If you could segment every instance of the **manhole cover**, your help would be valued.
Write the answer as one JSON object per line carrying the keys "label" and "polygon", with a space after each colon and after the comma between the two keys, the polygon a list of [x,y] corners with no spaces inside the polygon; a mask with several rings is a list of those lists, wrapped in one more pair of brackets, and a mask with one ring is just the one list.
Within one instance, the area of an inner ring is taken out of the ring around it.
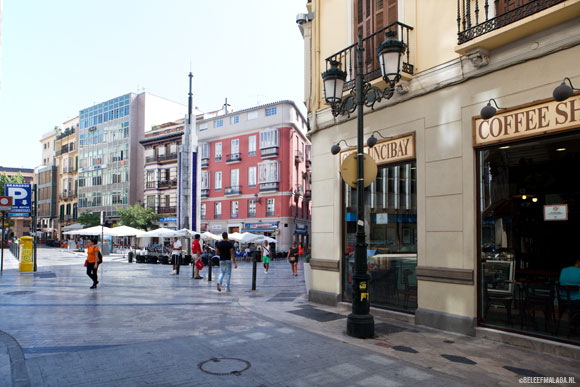
{"label": "manhole cover", "polygon": [[21,295],[25,295],[34,293],[34,291],[12,291],[14,292],[10,292],[4,293],[7,295],[14,296]]}
{"label": "manhole cover", "polygon": [[239,375],[251,367],[250,362],[241,359],[231,358],[212,358],[198,364],[198,368],[202,371],[208,374],[221,376],[228,375]]}

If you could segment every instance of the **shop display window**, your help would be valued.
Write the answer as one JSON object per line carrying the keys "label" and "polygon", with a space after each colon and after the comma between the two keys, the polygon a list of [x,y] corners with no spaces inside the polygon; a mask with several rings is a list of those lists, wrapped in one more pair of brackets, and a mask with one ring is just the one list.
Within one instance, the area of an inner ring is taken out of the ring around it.
{"label": "shop display window", "polygon": [[534,335],[580,342],[580,305],[568,302],[566,288],[559,282],[562,269],[574,265],[579,255],[577,239],[580,228],[580,134],[543,137],[509,144],[502,144],[477,150],[478,165],[479,229],[480,248],[478,274],[479,298],[479,318],[482,324]]}
{"label": "shop display window", "polygon": [[[376,180],[364,190],[365,200],[365,232],[367,247],[368,272],[371,276],[370,289],[371,305],[413,312],[417,307],[417,282],[416,275],[417,253],[417,227],[416,162],[412,161],[403,164],[379,166]],[[344,218],[344,263],[343,294],[346,299],[351,300],[352,276],[354,272],[356,237],[357,207],[357,190],[343,183],[343,195],[345,207]]]}

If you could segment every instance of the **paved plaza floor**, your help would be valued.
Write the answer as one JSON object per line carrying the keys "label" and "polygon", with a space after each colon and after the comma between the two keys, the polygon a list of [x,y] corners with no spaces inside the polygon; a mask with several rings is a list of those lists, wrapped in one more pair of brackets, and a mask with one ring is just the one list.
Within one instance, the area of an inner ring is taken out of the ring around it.
{"label": "paved plaza floor", "polygon": [[39,267],[36,273],[18,273],[16,260],[5,250],[4,271],[0,279],[0,386],[358,386],[404,386],[517,385],[521,378],[544,377],[579,377],[580,364],[577,360],[544,354],[487,340],[463,336],[375,317],[377,337],[367,340],[354,339],[345,335],[347,310],[309,303],[306,299],[302,269],[295,278],[285,260],[273,262],[268,275],[258,268],[257,291],[251,292],[252,263],[244,262],[232,274],[232,293],[217,292],[215,285],[219,271],[214,271],[212,283],[207,280],[207,268],[203,270],[204,280],[191,279],[191,267],[182,267],[180,276],[170,276],[171,266],[129,263],[120,256],[107,256],[100,272],[99,289],[90,290],[91,280],[85,275],[84,256],[69,251],[45,248],[39,250]]}

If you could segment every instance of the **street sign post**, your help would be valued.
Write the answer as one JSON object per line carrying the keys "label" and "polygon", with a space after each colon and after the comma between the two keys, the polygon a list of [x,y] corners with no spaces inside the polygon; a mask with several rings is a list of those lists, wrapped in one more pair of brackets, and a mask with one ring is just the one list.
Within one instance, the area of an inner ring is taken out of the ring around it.
{"label": "street sign post", "polygon": [[2,213],[1,241],[0,250],[1,250],[0,255],[0,273],[3,272],[4,250],[5,224],[5,216],[6,212],[12,210],[12,201],[13,203],[12,197],[8,196],[0,196],[0,210]]}
{"label": "street sign post", "polygon": [[6,183],[5,186],[5,194],[13,198],[12,208],[12,212],[23,213],[32,213],[32,190],[30,184],[24,184]]}

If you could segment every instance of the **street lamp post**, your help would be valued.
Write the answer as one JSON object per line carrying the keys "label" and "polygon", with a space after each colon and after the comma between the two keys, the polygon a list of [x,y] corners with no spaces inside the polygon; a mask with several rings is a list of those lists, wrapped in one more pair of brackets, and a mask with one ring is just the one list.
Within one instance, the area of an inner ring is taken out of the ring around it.
{"label": "street lamp post", "polygon": [[[375,103],[393,96],[395,84],[399,81],[402,68],[402,55],[407,47],[404,43],[395,39],[396,32],[388,30],[386,34],[387,39],[377,47],[377,51],[383,79],[388,83],[384,91],[364,80],[363,65],[363,51],[362,36],[359,32],[356,50],[356,70],[355,87],[347,97],[342,98],[343,87],[346,79],[346,73],[340,69],[340,62],[334,60],[330,61],[331,67],[322,74],[326,102],[331,104],[333,117],[343,114],[349,115],[358,109],[357,124],[357,219],[355,261],[355,272],[352,278],[352,312],[347,319],[347,334],[352,337],[363,338],[369,338],[374,336],[374,319],[370,312],[369,282],[370,277],[367,271],[367,247],[364,226],[364,155],[363,151],[364,141],[364,118],[363,105],[373,108]],[[340,152],[340,145],[332,145],[331,151],[334,155]],[[372,147],[376,141],[376,137],[373,141],[369,141],[368,145]]]}

